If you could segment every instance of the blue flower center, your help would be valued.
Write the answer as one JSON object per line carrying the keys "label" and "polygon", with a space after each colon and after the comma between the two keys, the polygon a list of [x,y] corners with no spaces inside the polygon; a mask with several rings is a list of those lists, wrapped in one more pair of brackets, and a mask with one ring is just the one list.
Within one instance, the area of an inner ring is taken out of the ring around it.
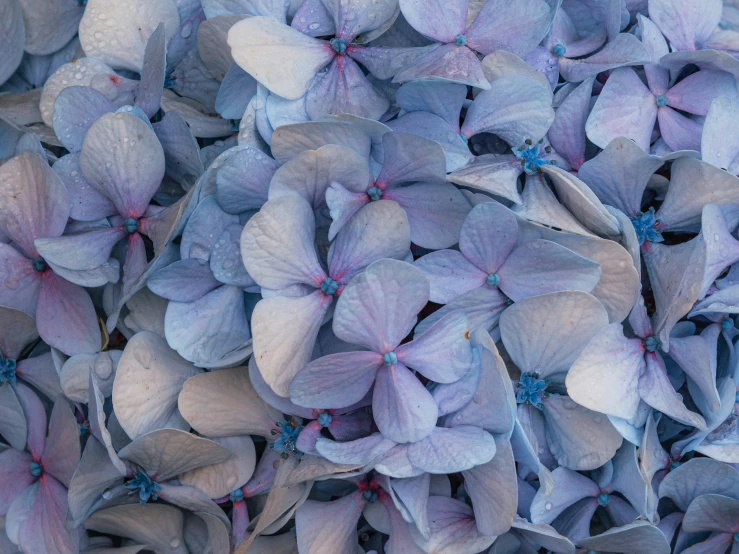
{"label": "blue flower center", "polygon": [[39,272],[46,270],[47,266],[46,262],[41,256],[32,259],[32,264],[34,271]]}
{"label": "blue flower center", "polygon": [[297,426],[291,421],[283,419],[275,422],[279,430],[272,429],[271,434],[277,437],[275,441],[269,447],[281,453],[282,459],[287,459],[291,453],[298,459],[302,458],[303,453],[296,448],[296,442],[300,433],[304,428],[301,426]]}
{"label": "blue flower center", "polygon": [[386,366],[391,366],[397,363],[397,357],[395,353],[393,352],[389,352],[384,354],[382,358],[383,360],[383,364]]}
{"label": "blue flower center", "polygon": [[367,191],[368,196],[369,196],[372,201],[377,201],[381,199],[383,193],[382,189],[379,188],[375,186],[371,186]]}
{"label": "blue flower center", "polygon": [[466,36],[462,34],[458,34],[455,38],[454,43],[458,46],[464,46],[467,44],[467,40]]}
{"label": "blue flower center", "polygon": [[601,493],[598,498],[598,504],[603,507],[607,506],[608,505],[610,501],[610,497],[609,495],[605,493]]}
{"label": "blue flower center", "polygon": [[562,57],[566,52],[566,48],[563,44],[558,44],[553,47],[552,52],[555,56],[560,57]]}
{"label": "blue flower center", "polygon": [[34,477],[38,477],[42,474],[43,470],[41,466],[38,462],[32,462],[29,466],[29,470],[30,474]]}
{"label": "blue flower center", "polygon": [[86,436],[89,432],[89,424],[85,423],[80,423],[79,425],[78,423],[80,437],[82,437]]}
{"label": "blue flower center", "polygon": [[239,488],[232,491],[229,496],[230,501],[234,503],[236,502],[240,502],[244,500],[244,497],[243,492],[241,488]]}
{"label": "blue flower center", "polygon": [[166,76],[164,84],[164,88],[171,89],[173,89],[176,85],[176,78],[170,71]]}
{"label": "blue flower center", "polygon": [[735,403],[739,404],[739,391],[737,391],[735,395]]}
{"label": "blue flower center", "polygon": [[648,352],[656,352],[661,345],[661,341],[658,337],[654,336],[649,336],[644,340],[645,347]]}
{"label": "blue flower center", "polygon": [[549,395],[545,392],[549,383],[547,380],[539,379],[539,374],[535,372],[522,373],[520,380],[515,384],[518,389],[516,397],[517,403],[530,405],[540,410],[544,408],[543,399]]}
{"label": "blue flower center", "polygon": [[330,296],[334,295],[338,289],[339,286],[338,283],[331,278],[327,276],[322,282],[320,287],[323,293]]}
{"label": "blue flower center", "polygon": [[134,494],[138,489],[139,498],[141,504],[145,504],[150,500],[157,500],[158,498],[156,492],[161,490],[162,488],[159,484],[152,480],[146,472],[141,471],[134,474],[134,477],[124,484],[124,486],[132,491],[128,495]]}
{"label": "blue flower center", "polygon": [[655,218],[655,209],[651,207],[645,212],[638,212],[631,220],[635,230],[639,244],[641,245],[646,241],[654,243],[659,243],[664,241],[661,233],[657,229],[660,223],[660,221]]}
{"label": "blue flower center", "polygon": [[365,490],[362,495],[362,497],[365,501],[366,502],[371,503],[375,503],[378,499],[378,493],[372,490]]}
{"label": "blue flower center", "polygon": [[332,48],[336,53],[341,54],[345,53],[347,48],[347,41],[343,38],[334,38],[329,41]]}
{"label": "blue flower center", "polygon": [[734,533],[733,539],[734,541],[739,542],[739,532],[735,534]]}
{"label": "blue flower center", "polygon": [[670,464],[669,468],[671,472],[672,471],[678,468],[681,464],[682,463],[678,461],[674,461]]}
{"label": "blue flower center", "polygon": [[0,386],[7,383],[13,386],[16,384],[16,368],[17,364],[15,359],[5,358],[0,352]]}
{"label": "blue flower center", "polygon": [[668,101],[667,96],[663,94],[659,94],[661,95],[658,95],[656,100],[658,107],[663,107],[667,105]]}
{"label": "blue flower center", "polygon": [[495,273],[487,275],[486,284],[492,287],[498,286],[500,282],[500,276],[496,273]]}
{"label": "blue flower center", "polygon": [[332,421],[332,415],[327,412],[322,412],[319,416],[317,420],[320,425],[325,428],[329,427],[331,425]]}
{"label": "blue flower center", "polygon": [[137,220],[133,218],[127,218],[123,223],[123,227],[126,233],[131,234],[136,232],[137,230]]}
{"label": "blue flower center", "polygon": [[521,147],[512,149],[513,153],[519,160],[522,167],[526,174],[533,175],[537,173],[543,165],[554,165],[553,160],[544,159],[544,154],[549,154],[553,150],[548,146],[543,148],[543,139],[535,144],[528,138]]}
{"label": "blue flower center", "polygon": [[730,317],[726,317],[721,323],[722,330],[727,332],[731,329],[734,328],[734,320]]}

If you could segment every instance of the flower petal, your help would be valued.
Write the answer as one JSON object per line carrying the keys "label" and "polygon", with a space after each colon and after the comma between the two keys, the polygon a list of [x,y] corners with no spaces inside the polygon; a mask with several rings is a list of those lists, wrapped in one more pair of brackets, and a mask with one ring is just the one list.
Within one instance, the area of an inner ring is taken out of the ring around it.
{"label": "flower petal", "polygon": [[489,463],[496,454],[496,444],[493,436],[481,429],[473,426],[461,425],[449,429],[437,426],[430,435],[408,447],[408,456],[411,463],[416,467],[425,471],[436,474],[454,473],[471,469],[476,466]]}
{"label": "flower petal", "polygon": [[493,0],[483,4],[481,9],[474,20],[465,33],[469,47],[485,55],[489,54],[499,49],[506,50],[523,57],[531,52],[544,37],[551,20],[550,7],[543,0],[529,0],[513,3],[505,2],[505,0]]}
{"label": "flower petal", "polygon": [[709,0],[699,8],[688,1],[682,0],[654,0],[649,3],[649,16],[659,28],[670,42],[674,50],[695,50],[701,47],[702,45],[715,30],[721,17],[722,11],[722,3],[716,0]]}
{"label": "flower petal", "polygon": [[70,152],[79,152],[82,148],[85,135],[92,124],[104,114],[116,111],[116,106],[101,92],[89,86],[70,86],[61,91],[54,102],[54,106],[52,119],[55,133]]}
{"label": "flower petal", "polygon": [[[297,509],[295,516],[296,529],[300,551],[306,554],[317,554],[324,551],[337,552],[356,552],[358,541],[356,526],[365,504],[361,492],[357,491],[338,500],[327,502],[308,500]],[[331,525],[326,525],[327,521],[331,521]]]}
{"label": "flower petal", "polygon": [[65,268],[73,270],[89,270],[97,268],[106,263],[110,257],[113,247],[127,235],[121,227],[113,227],[68,234],[57,237],[35,239],[34,244],[39,254],[47,261]]}
{"label": "flower petal", "polygon": [[465,32],[467,18],[467,2],[460,0],[455,0],[448,2],[441,0],[424,1],[420,0],[400,0],[400,8],[405,18],[414,29],[423,35],[445,43],[454,42],[456,36]]}
{"label": "flower petal", "polygon": [[66,398],[61,394],[55,401],[49,421],[49,433],[40,462],[46,472],[52,475],[67,488],[80,459],[80,434],[77,422]]}

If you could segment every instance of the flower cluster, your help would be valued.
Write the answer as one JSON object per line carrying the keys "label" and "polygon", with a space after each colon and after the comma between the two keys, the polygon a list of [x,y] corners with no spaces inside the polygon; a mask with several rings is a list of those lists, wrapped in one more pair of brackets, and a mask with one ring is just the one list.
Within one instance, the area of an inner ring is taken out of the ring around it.
{"label": "flower cluster", "polygon": [[739,330],[739,6],[725,0],[0,0],[0,553],[17,554],[135,553],[178,554],[537,554],[550,553],[716,554],[739,553]]}

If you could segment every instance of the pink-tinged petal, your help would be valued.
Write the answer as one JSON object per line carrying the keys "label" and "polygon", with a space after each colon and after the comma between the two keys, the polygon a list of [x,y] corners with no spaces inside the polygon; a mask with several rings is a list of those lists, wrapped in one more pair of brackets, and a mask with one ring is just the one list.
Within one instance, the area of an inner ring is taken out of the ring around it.
{"label": "pink-tinged petal", "polygon": [[308,500],[297,509],[295,517],[296,528],[300,552],[306,554],[319,554],[323,552],[355,552],[358,544],[357,524],[365,503],[361,490],[335,501],[323,502]]}
{"label": "pink-tinged petal", "polygon": [[499,287],[511,300],[518,301],[526,298],[560,290],[582,290],[589,293],[597,284],[602,272],[598,264],[562,246],[546,240],[533,240],[522,245],[513,251],[499,270],[500,282]]}
{"label": "pink-tinged petal", "polygon": [[212,437],[224,437],[248,434],[270,436],[270,432],[281,417],[281,412],[266,404],[258,395],[250,383],[247,372],[242,368],[234,368],[199,374],[186,381],[179,396],[178,405],[183,417],[199,432]]}
{"label": "pink-tinged petal", "polygon": [[554,481],[554,488],[548,495],[541,488],[535,496],[531,505],[532,523],[551,523],[565,510],[580,500],[589,497],[597,497],[600,493],[600,489],[593,481],[574,471],[560,466],[551,473]]}
{"label": "pink-tinged petal", "polygon": [[36,479],[29,471],[30,464],[34,461],[31,455],[25,452],[11,448],[0,453],[0,464],[2,464],[3,471],[0,475],[0,515],[5,516],[12,501],[27,487],[33,483]]}
{"label": "pink-tinged petal", "polygon": [[44,450],[47,422],[46,412],[44,407],[37,395],[24,385],[18,384],[15,389],[17,398],[24,412],[28,431],[26,448],[33,456],[35,461],[40,460]]}
{"label": "pink-tinged petal", "polygon": [[350,282],[352,278],[376,260],[387,258],[401,260],[407,256],[410,246],[410,227],[406,213],[395,201],[379,200],[369,204],[359,211],[338,233],[330,254],[329,275],[341,286]]}
{"label": "pink-tinged petal", "polygon": [[[339,145],[328,144],[315,150],[309,150],[302,152],[275,171],[274,176],[267,184],[270,199],[290,195],[299,195],[309,202],[314,210],[326,205],[326,191],[333,182],[339,183],[349,190],[356,192],[364,192],[367,188],[370,178],[369,168],[366,160],[353,150]],[[243,172],[234,175],[240,185],[243,181]],[[218,174],[219,182],[224,169],[220,169]]]}
{"label": "pink-tinged petal", "polygon": [[304,426],[295,443],[297,450],[305,454],[317,454],[315,447],[316,442],[321,436],[322,426],[315,420]]}
{"label": "pink-tinged petal", "polygon": [[386,437],[396,442],[404,443],[418,441],[429,435],[435,427],[438,411],[436,404],[431,395],[419,380],[401,363],[397,363],[391,366],[382,366],[377,373],[373,398],[373,414],[379,430]]}
{"label": "pink-tinged petal", "polygon": [[468,318],[464,312],[459,310],[450,313],[436,322],[426,331],[412,341],[398,347],[396,351],[398,360],[409,367],[419,372],[428,379],[438,383],[451,383],[460,379],[467,373],[472,362],[472,351],[470,346]]}
{"label": "pink-tinged petal", "polygon": [[265,382],[280,396],[288,396],[288,385],[295,375],[307,364],[310,359],[318,332],[333,298],[318,290],[306,296],[292,298],[278,296],[261,300],[254,309],[251,321],[251,330],[254,343],[254,355]]}
{"label": "pink-tinged petal", "polygon": [[499,270],[514,248],[518,238],[518,227],[516,216],[504,206],[495,202],[485,202],[474,207],[465,220],[460,230],[459,243],[460,250],[468,260],[487,274],[494,274]]}
{"label": "pink-tinged petal", "polygon": [[516,467],[509,439],[499,436],[495,441],[496,451],[494,458],[488,462],[463,472],[465,487],[472,501],[478,531],[482,534],[490,536],[498,536],[509,530],[517,511],[518,495],[516,480]]}
{"label": "pink-tinged petal", "polygon": [[430,530],[430,538],[426,540],[413,525],[409,529],[414,542],[426,552],[434,552],[440,554],[475,554],[483,551],[493,543],[496,537],[481,535],[477,529],[474,515],[472,509],[463,502],[444,496],[430,496],[428,504],[428,511]]}
{"label": "pink-tinged petal", "polygon": [[152,292],[166,299],[181,302],[191,302],[200,298],[221,284],[216,280],[208,264],[198,258],[189,258],[181,260],[153,273],[147,281],[147,285]]}
{"label": "pink-tinged petal", "polygon": [[659,109],[657,114],[661,135],[665,142],[673,151],[688,150],[698,151],[701,147],[702,125],[697,121],[684,116],[678,112],[667,106]]}
{"label": "pink-tinged petal", "polygon": [[555,112],[555,118],[548,132],[548,139],[558,154],[564,157],[574,169],[578,169],[584,164],[586,143],[585,130],[585,125],[590,109],[591,94],[594,79],[586,79],[586,80],[570,93]]}
{"label": "pink-tinged petal", "polygon": [[430,285],[430,301],[443,304],[450,302],[461,295],[484,285],[487,277],[486,273],[473,264],[459,251],[451,250],[441,250],[427,254],[414,262],[414,266],[420,269],[429,281]]}
{"label": "pink-tinged petal", "polygon": [[258,16],[245,19],[232,26],[228,33],[228,43],[235,61],[243,69],[273,93],[290,100],[298,99],[306,93],[312,80],[321,69],[330,63],[336,54],[326,41],[314,39],[269,17]]}
{"label": "pink-tinged petal", "polygon": [[522,200],[518,191],[518,178],[523,172],[519,160],[511,155],[484,154],[475,158],[468,164],[447,176],[448,181],[454,184],[493,194],[510,200],[516,204],[521,204]]}
{"label": "pink-tinged petal", "polygon": [[39,254],[47,261],[65,268],[73,270],[89,270],[94,269],[108,262],[113,248],[126,234],[121,226],[111,228],[97,229],[78,233],[68,234],[58,237],[37,239],[34,243]]}
{"label": "pink-tinged petal", "polygon": [[411,241],[419,246],[432,249],[447,248],[457,243],[460,228],[470,209],[469,203],[462,193],[453,185],[446,183],[441,184],[421,183],[416,183],[406,187],[395,187],[385,191],[382,197],[395,201],[405,209],[410,225]]}
{"label": "pink-tinged petal", "polygon": [[93,304],[86,290],[67,281],[48,270],[44,274],[41,283],[36,313],[36,318],[40,336],[50,345],[69,355],[99,352],[101,345],[101,333]]}
{"label": "pink-tinged petal", "polygon": [[394,77],[393,82],[400,83],[421,79],[436,80],[473,86],[487,90],[490,86],[482,70],[482,66],[475,53],[465,46],[458,46],[452,42],[437,47],[422,57],[416,60],[414,64],[399,71]]}
{"label": "pink-tinged petal", "polygon": [[699,6],[688,0],[649,0],[649,16],[655,23],[670,42],[674,50],[698,50],[716,29],[722,14],[722,3],[718,0],[708,0]]}
{"label": "pink-tinged petal", "polygon": [[638,25],[641,32],[642,43],[650,54],[651,63],[645,64],[644,69],[646,76],[648,86],[654,95],[664,94],[668,90],[669,82],[669,71],[665,68],[660,66],[659,62],[661,58],[669,53],[669,48],[666,41],[661,32],[653,22],[648,18],[640,14],[637,14]]}
{"label": "pink-tinged petal", "polygon": [[596,102],[586,123],[586,132],[589,139],[603,149],[614,139],[621,136],[631,139],[644,151],[648,151],[657,114],[656,99],[631,68],[621,68],[611,74]]}
{"label": "pink-tinged petal", "polygon": [[449,429],[437,426],[430,435],[408,447],[408,457],[413,466],[428,472],[436,474],[445,474],[468,470],[476,466],[488,463],[496,454],[496,444],[492,435],[477,427],[473,426],[461,425]]}
{"label": "pink-tinged petal", "polygon": [[616,552],[621,551],[632,552],[636,544],[650,553],[659,554],[670,554],[671,548],[665,537],[658,527],[644,521],[637,522],[619,527],[614,527],[599,535],[588,538],[583,538],[577,541],[579,546],[605,552]]}
{"label": "pink-tinged petal", "polygon": [[679,422],[700,429],[705,429],[705,421],[703,417],[687,409],[682,400],[673,387],[668,377],[664,363],[660,355],[656,353],[648,353],[646,357],[646,369],[639,379],[639,392],[644,402]]}
{"label": "pink-tinged petal", "polygon": [[396,95],[396,101],[401,108],[408,112],[420,111],[434,114],[441,118],[459,133],[459,116],[465,100],[467,91],[464,85],[452,83],[429,81],[414,81],[401,86]]}
{"label": "pink-tinged petal", "polygon": [[383,189],[397,184],[421,181],[429,183],[445,183],[446,166],[442,148],[435,142],[418,135],[395,131],[382,136],[383,162],[381,171],[375,181],[377,185]]}
{"label": "pink-tinged petal", "polygon": [[281,289],[295,284],[302,283],[318,287],[326,276],[318,261],[314,246],[315,224],[313,212],[309,203],[299,196],[285,196],[268,201],[260,211],[246,223],[241,239],[242,256],[248,272],[260,286],[271,289]]}
{"label": "pink-tinged petal", "polygon": [[129,436],[134,439],[150,431],[165,427],[176,413],[178,396],[185,381],[199,371],[174,352],[161,337],[149,332],[142,332],[137,334],[127,343],[118,365],[112,393],[113,403],[118,421]]}
{"label": "pink-tinged petal", "polygon": [[489,54],[499,49],[508,50],[520,56],[524,56],[531,52],[544,37],[551,19],[550,7],[542,0],[527,0],[511,3],[504,0],[493,0],[484,3],[476,18],[465,33],[469,47],[485,55]]}
{"label": "pink-tinged petal", "polygon": [[496,327],[501,314],[508,306],[508,298],[495,287],[483,286],[463,294],[445,305],[422,320],[415,329],[415,334],[423,333],[432,325],[447,314],[456,310],[462,310],[468,315],[470,331],[481,327],[491,331]]}
{"label": "pink-tinged petal", "polygon": [[79,536],[76,530],[67,530],[65,525],[68,506],[67,491],[58,481],[49,475],[43,475],[40,479],[38,488],[33,505],[19,529],[20,547],[29,554],[45,554],[49,552],[50,544],[54,546],[56,552],[60,554],[74,554],[79,552]]}
{"label": "pink-tinged petal", "polygon": [[736,98],[737,90],[734,77],[728,73],[721,71],[702,70],[690,75],[669,90],[666,94],[670,107],[693,114],[706,115],[713,100],[719,96],[725,96],[731,98]]}
{"label": "pink-tinged petal", "polygon": [[250,522],[249,515],[247,509],[246,502],[243,501],[239,502],[234,502],[232,508],[232,526],[231,535],[233,547],[237,547],[246,537],[248,535],[247,528]]}
{"label": "pink-tinged petal", "polygon": [[643,258],[647,268],[655,298],[656,312],[653,318],[654,332],[661,340],[664,348],[669,348],[670,334],[675,324],[691,310],[699,295],[706,255],[705,243],[693,241],[677,245],[669,246],[651,243],[649,252],[645,252]]}
{"label": "pink-tinged petal", "polygon": [[[699,228],[705,199],[710,199],[711,203],[723,206],[737,203],[739,196],[739,180],[733,175],[700,160],[689,158],[679,158],[672,163],[670,187],[664,201],[657,214],[657,218],[662,222],[661,230],[677,231],[684,230],[694,231]],[[738,219],[737,214],[730,210],[722,210],[729,226],[735,226]]]}
{"label": "pink-tinged petal", "polygon": [[438,0],[433,0],[429,2],[420,0],[400,0],[400,8],[405,18],[414,29],[423,35],[442,42],[454,42],[457,35],[464,33],[467,21],[468,9],[466,0],[454,0],[450,1]]}
{"label": "pink-tinged petal", "polygon": [[71,153],[62,157],[54,164],[53,169],[57,174],[66,187],[69,196],[70,210],[69,216],[73,219],[80,221],[97,221],[105,217],[115,214],[117,210],[114,204],[87,182],[82,173],[80,166],[80,153]]}
{"label": "pink-tinged petal", "polygon": [[389,259],[376,261],[355,278],[346,286],[337,303],[333,321],[333,329],[336,336],[347,342],[361,345],[381,354],[393,351],[410,331],[416,320],[416,316],[429,300],[429,284],[421,272],[409,263]]}
{"label": "pink-tinged petal", "polygon": [[638,380],[645,367],[643,343],[638,339],[629,339],[624,336],[622,326],[616,322],[601,330],[585,348],[571,366],[566,378],[567,391],[569,396],[579,404],[598,412],[630,420],[636,413],[639,403]]}
{"label": "pink-tinged petal", "polygon": [[332,417],[332,421],[328,428],[331,434],[336,440],[345,441],[355,440],[365,436],[369,436],[372,428],[372,415],[361,411],[356,411],[351,413],[338,415],[334,414]]}
{"label": "pink-tinged petal", "polygon": [[331,354],[317,359],[310,363],[297,374],[290,384],[289,389],[291,400],[299,406],[321,409],[328,408],[332,409],[348,407],[362,399],[368,392],[382,363],[381,354],[363,351]]}
{"label": "pink-tinged petal", "polygon": [[350,57],[339,55],[334,58],[327,72],[319,77],[312,84],[306,95],[306,111],[311,120],[317,120],[326,115],[341,114],[350,114],[371,119],[378,119],[386,112],[390,105],[386,95],[369,81],[356,63]]}
{"label": "pink-tinged petal", "polygon": [[554,457],[561,466],[578,471],[595,469],[612,459],[624,439],[607,418],[577,404],[569,397],[553,394],[544,400],[544,419],[547,443]]}
{"label": "pink-tinged petal", "polygon": [[329,231],[329,240],[333,240],[346,223],[365,205],[369,203],[370,199],[366,192],[353,192],[348,190],[339,183],[333,182],[326,191],[325,195],[327,204],[330,210],[332,221]]}
{"label": "pink-tinged petal", "polygon": [[509,75],[493,81],[489,90],[485,90],[478,95],[468,110],[462,130],[462,134],[469,138],[478,133],[487,132],[497,134],[511,146],[518,148],[527,138],[535,142],[544,136],[554,119],[554,111],[551,106],[551,91],[546,89],[537,81],[528,77],[519,75]]}
{"label": "pink-tinged petal", "polygon": [[22,311],[31,316],[35,316],[41,278],[41,274],[34,271],[31,261],[9,244],[0,243],[0,304],[7,307]]}
{"label": "pink-tinged petal", "polygon": [[[244,346],[251,337],[244,305],[244,294],[240,288],[228,284],[217,288],[191,303],[169,302],[165,318],[165,337],[169,345],[185,358],[200,367],[209,367],[220,362]],[[242,359],[247,356],[244,352]]]}
{"label": "pink-tinged petal", "polygon": [[0,229],[16,243],[20,246],[27,256],[33,258],[39,256],[32,242],[37,238],[60,236],[64,230],[69,214],[69,202],[67,192],[62,182],[53,170],[37,154],[27,151],[13,158],[0,167],[0,210],[3,214]]}
{"label": "pink-tinged petal", "polygon": [[474,157],[470,151],[466,141],[459,134],[459,125],[452,127],[440,117],[431,113],[416,111],[404,115],[387,123],[392,130],[417,134],[430,139],[440,144],[445,152],[447,171],[454,171],[468,164]]}
{"label": "pink-tinged petal", "polygon": [[624,137],[617,137],[611,141],[600,154],[583,164],[578,173],[578,177],[589,186],[602,202],[617,208],[629,216],[634,216],[641,208],[643,194],[652,175],[664,162],[655,156],[648,155],[632,141]]}
{"label": "pink-tinged petal", "polygon": [[730,124],[739,114],[739,101],[735,98],[721,96],[714,99],[709,108],[704,123],[700,150],[702,159],[708,163],[717,167],[728,169],[739,153],[739,133],[737,127]]}
{"label": "pink-tinged petal", "polygon": [[[633,66],[649,63],[650,59],[649,53],[642,43],[634,36],[628,33],[620,33],[595,54],[582,59],[559,58],[559,70],[562,76],[570,82],[579,82],[591,77],[595,77],[599,73],[625,66]],[[589,52],[593,50],[593,42],[586,39],[575,45],[567,45],[567,54],[575,57],[579,47]]]}
{"label": "pink-tinged petal", "polygon": [[68,486],[80,459],[80,437],[78,424],[70,407],[65,397],[60,395],[56,400],[49,421],[49,434],[40,463],[45,471],[53,476],[64,485]]}
{"label": "pink-tinged petal", "polygon": [[9,384],[0,386],[0,434],[7,443],[13,448],[20,451],[24,450],[26,446],[27,431],[26,416],[14,389]]}
{"label": "pink-tinged petal", "polygon": [[500,321],[501,336],[507,351],[516,365],[523,371],[537,371],[543,378],[557,373],[567,371],[579,354],[595,335],[608,324],[608,317],[601,303],[585,292],[573,291],[562,291],[525,299],[516,303],[504,312]]}
{"label": "pink-tinged petal", "polygon": [[156,136],[149,126],[138,118],[128,113],[111,113],[103,116],[91,126],[85,137],[80,157],[80,164],[84,176],[91,185],[113,202],[121,216],[131,218],[138,218],[143,215],[150,201],[160,184],[164,175],[165,163],[163,149]]}

